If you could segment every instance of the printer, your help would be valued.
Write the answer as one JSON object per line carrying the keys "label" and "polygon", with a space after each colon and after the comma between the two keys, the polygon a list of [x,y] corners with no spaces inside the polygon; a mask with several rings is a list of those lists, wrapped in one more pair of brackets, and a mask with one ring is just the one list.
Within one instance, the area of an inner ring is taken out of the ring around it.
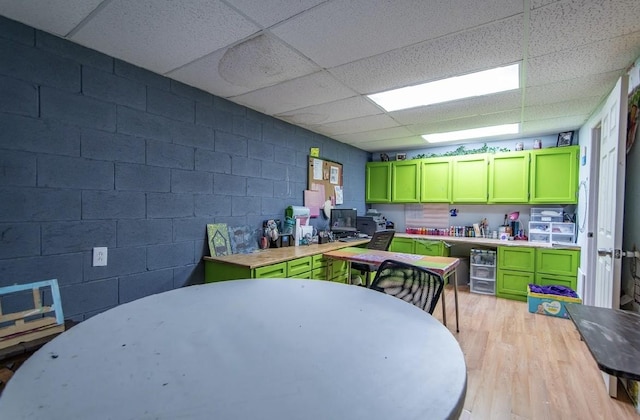
{"label": "printer", "polygon": [[358,232],[371,236],[377,231],[384,230],[386,229],[386,221],[378,211],[374,209],[369,209],[365,216],[357,216],[356,225]]}

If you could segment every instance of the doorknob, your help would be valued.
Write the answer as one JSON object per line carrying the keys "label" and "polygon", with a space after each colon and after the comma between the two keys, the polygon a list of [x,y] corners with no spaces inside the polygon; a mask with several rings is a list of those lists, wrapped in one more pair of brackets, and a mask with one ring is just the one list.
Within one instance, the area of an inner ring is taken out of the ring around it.
{"label": "doorknob", "polygon": [[597,252],[598,252],[598,256],[608,256],[612,257],[613,255],[613,250],[611,249],[599,248]]}

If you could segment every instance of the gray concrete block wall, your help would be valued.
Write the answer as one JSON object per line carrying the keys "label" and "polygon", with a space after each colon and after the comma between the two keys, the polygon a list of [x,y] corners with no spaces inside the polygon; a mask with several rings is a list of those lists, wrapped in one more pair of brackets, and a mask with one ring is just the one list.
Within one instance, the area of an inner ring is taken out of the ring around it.
{"label": "gray concrete block wall", "polygon": [[[0,202],[0,286],[57,278],[60,284],[65,317],[80,321],[113,307],[148,295],[203,282],[204,272],[202,257],[208,254],[206,223],[259,226],[265,218],[283,218],[287,205],[303,205],[309,147],[320,147],[322,157],[342,162],[345,172],[345,205],[364,211],[364,166],[369,157],[367,153],[105,55],[13,21],[0,17]],[[92,267],[92,247],[108,246],[108,266]],[[12,308],[12,301],[2,302],[4,308]]]}

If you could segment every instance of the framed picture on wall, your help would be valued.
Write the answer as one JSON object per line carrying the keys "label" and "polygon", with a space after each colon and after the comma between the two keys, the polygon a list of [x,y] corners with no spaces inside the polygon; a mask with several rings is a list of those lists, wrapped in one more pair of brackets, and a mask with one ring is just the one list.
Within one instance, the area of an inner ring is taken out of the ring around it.
{"label": "framed picture on wall", "polygon": [[562,132],[558,134],[557,145],[557,147],[565,146],[569,146],[572,145],[574,131],[568,131],[566,132]]}

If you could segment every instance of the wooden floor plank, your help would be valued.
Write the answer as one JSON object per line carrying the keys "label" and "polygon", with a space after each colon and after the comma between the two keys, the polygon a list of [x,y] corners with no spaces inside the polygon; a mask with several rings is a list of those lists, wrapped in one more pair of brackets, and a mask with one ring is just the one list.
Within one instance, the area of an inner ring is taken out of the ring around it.
{"label": "wooden floor plank", "polygon": [[[455,332],[454,297],[452,287],[447,285],[444,296],[446,300],[448,328],[459,342],[465,356],[468,374],[468,387],[464,406],[466,419],[516,419],[523,420],[580,418],[585,419],[640,419],[632,405],[621,391],[622,399],[613,399],[609,397],[597,366],[570,320],[529,313],[526,302],[512,301],[491,296],[469,293],[468,287],[459,287],[460,334]],[[442,310],[439,306],[434,312],[434,316],[441,320]]]}

